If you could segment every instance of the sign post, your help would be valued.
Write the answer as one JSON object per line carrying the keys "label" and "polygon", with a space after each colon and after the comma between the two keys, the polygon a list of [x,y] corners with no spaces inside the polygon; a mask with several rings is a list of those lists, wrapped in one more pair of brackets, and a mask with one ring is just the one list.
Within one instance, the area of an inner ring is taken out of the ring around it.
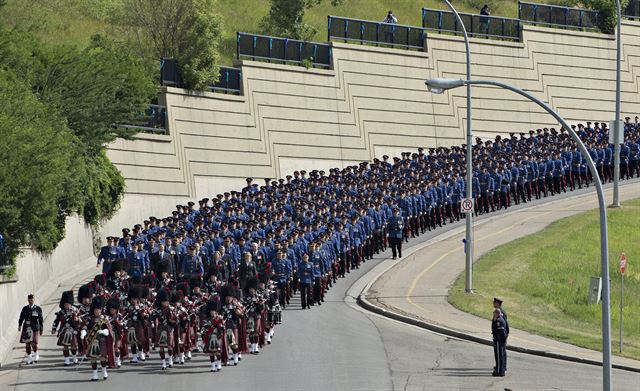
{"label": "sign post", "polygon": [[620,301],[620,330],[619,335],[620,339],[619,344],[619,351],[622,352],[622,348],[623,326],[623,300],[624,278],[624,274],[626,270],[627,260],[626,256],[623,251],[620,257],[620,270],[621,278]]}

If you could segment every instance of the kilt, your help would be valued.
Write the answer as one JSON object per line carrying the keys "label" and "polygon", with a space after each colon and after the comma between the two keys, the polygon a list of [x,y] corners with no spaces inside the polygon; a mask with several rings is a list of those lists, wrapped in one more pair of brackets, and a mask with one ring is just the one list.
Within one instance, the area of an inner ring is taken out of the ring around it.
{"label": "kilt", "polygon": [[174,332],[173,327],[167,326],[159,326],[156,330],[156,335],[155,342],[158,347],[173,349],[174,345]]}
{"label": "kilt", "polygon": [[38,345],[39,336],[40,332],[39,331],[35,331],[29,326],[23,326],[20,337],[20,343],[30,343],[34,345]]}
{"label": "kilt", "polygon": [[223,334],[219,335],[214,331],[216,330],[211,329],[203,334],[203,339],[204,345],[203,352],[211,354],[215,353],[219,353],[222,349],[222,342],[221,338]]}
{"label": "kilt", "polygon": [[76,349],[78,345],[76,336],[75,331],[71,328],[63,327],[58,334],[57,346],[62,346],[69,347],[72,349]]}

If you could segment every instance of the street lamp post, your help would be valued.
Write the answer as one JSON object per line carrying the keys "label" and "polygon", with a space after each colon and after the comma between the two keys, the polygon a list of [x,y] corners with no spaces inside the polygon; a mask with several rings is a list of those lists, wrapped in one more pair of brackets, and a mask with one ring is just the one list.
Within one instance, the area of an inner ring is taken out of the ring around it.
{"label": "street lamp post", "polygon": [[620,162],[620,145],[619,140],[620,136],[620,132],[624,132],[624,128],[620,129],[621,81],[621,9],[620,0],[616,0],[617,12],[616,51],[616,84],[615,109],[614,138],[614,174],[613,197],[612,207],[620,207],[619,192]]}
{"label": "street lamp post", "polygon": [[487,80],[431,79],[424,82],[432,93],[442,93],[446,90],[459,87],[466,84],[487,85],[499,87],[512,91],[529,99],[541,107],[555,118],[569,133],[586,161],[595,183],[598,199],[600,212],[601,260],[602,288],[602,338],[603,360],[603,390],[611,391],[611,350],[610,329],[611,325],[610,304],[610,286],[608,262],[608,240],[607,223],[606,202],[601,181],[594,163],[585,146],[576,133],[557,112],[545,103],[527,92],[515,87],[495,81]]}
{"label": "street lamp post", "polygon": [[[473,199],[472,189],[473,173],[472,150],[472,99],[471,84],[467,83],[467,115],[466,144],[466,199]],[[468,211],[465,215],[466,227],[465,250],[465,292],[469,293],[473,293],[473,233],[472,229],[473,223],[473,213]],[[466,50],[466,80],[471,80],[470,46],[467,32],[464,24],[460,16],[449,0],[444,0],[455,16],[463,32]]]}

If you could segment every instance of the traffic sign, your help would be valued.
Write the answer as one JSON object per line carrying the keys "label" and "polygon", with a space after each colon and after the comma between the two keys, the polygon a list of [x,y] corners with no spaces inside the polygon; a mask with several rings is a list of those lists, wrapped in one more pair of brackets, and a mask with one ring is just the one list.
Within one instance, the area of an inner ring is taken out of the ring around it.
{"label": "traffic sign", "polygon": [[463,199],[461,203],[461,208],[462,212],[472,212],[474,208],[474,203],[473,199]]}
{"label": "traffic sign", "polygon": [[627,264],[627,259],[625,254],[623,252],[620,257],[620,273],[623,274],[625,273]]}
{"label": "traffic sign", "polygon": [[[614,144],[615,140],[615,121],[611,121],[609,127],[609,142],[610,144]],[[622,144],[623,142],[624,144],[624,124],[622,120],[621,120],[617,123],[619,123],[619,128],[620,130],[618,134],[618,143]]]}

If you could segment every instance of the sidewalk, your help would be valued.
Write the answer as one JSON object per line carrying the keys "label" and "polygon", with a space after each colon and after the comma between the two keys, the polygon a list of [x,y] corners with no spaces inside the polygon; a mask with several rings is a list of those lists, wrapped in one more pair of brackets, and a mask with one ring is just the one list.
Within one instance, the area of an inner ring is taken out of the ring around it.
{"label": "sidewalk", "polygon": [[[463,228],[446,233],[413,248],[401,261],[388,261],[387,268],[366,286],[359,298],[359,302],[363,307],[386,316],[445,334],[482,343],[491,344],[490,321],[458,310],[447,302],[448,291],[459,274],[464,271],[464,260],[462,240],[465,236]],[[538,206],[496,216],[478,223],[474,226],[475,244],[475,259],[503,244],[539,231],[559,219],[597,208],[597,197],[592,191],[587,194],[551,202]],[[512,328],[508,349],[544,356],[601,365],[603,353],[582,348]],[[620,199],[625,200],[640,197],[640,186],[637,182],[620,187]],[[612,360],[614,367],[640,371],[640,361],[614,356]],[[611,188],[605,192],[610,200]]]}
{"label": "sidewalk", "polygon": [[[47,284],[55,284],[51,287],[43,286],[36,294],[36,304],[42,307],[44,322],[44,334],[40,337],[39,348],[41,361],[40,365],[24,366],[25,353],[24,344],[20,344],[17,337],[11,351],[6,358],[6,363],[0,369],[0,390],[13,390],[21,374],[21,369],[33,369],[37,367],[41,368],[53,359],[60,362],[61,350],[56,345],[56,337],[51,334],[51,326],[55,317],[55,313],[59,310],[59,301],[63,291],[73,289],[76,297],[78,288],[99,273],[101,269],[95,269],[95,258],[71,271],[65,279],[57,281],[51,281]],[[25,375],[30,376],[28,370]]]}

